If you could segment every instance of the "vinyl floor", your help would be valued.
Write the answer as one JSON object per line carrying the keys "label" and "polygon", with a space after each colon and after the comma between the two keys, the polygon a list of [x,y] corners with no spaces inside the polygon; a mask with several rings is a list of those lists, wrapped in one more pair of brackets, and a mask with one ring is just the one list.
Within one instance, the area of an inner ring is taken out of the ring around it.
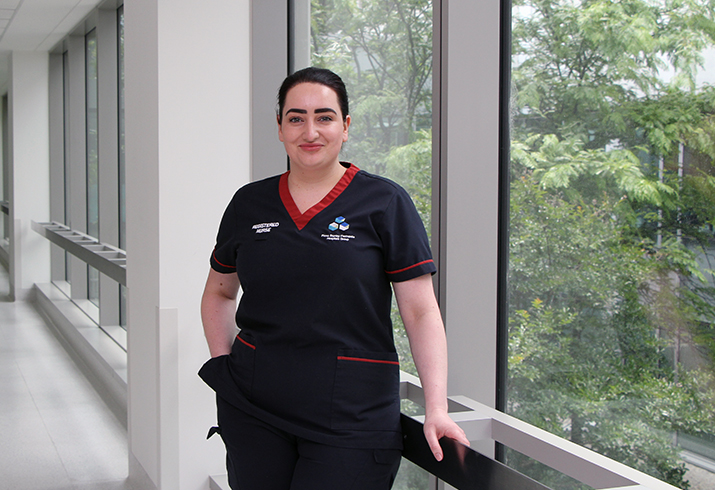
{"label": "vinyl floor", "polygon": [[127,481],[127,434],[124,427],[107,407],[31,303],[21,301],[11,302],[8,297],[9,287],[7,272],[0,265],[0,490],[138,490]]}

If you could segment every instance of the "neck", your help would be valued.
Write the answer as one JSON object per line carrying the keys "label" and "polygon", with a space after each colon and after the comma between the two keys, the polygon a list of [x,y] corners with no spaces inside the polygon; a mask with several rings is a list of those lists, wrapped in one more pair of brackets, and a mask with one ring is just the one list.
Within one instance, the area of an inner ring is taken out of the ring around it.
{"label": "neck", "polygon": [[338,162],[326,168],[308,170],[300,168],[292,168],[289,174],[288,179],[289,184],[298,188],[309,188],[313,189],[327,187],[330,189],[341,179],[347,169]]}
{"label": "neck", "polygon": [[321,201],[335,186],[345,174],[346,168],[338,163],[323,171],[312,170],[307,172],[303,169],[292,169],[288,176],[288,188],[293,200],[301,213],[303,213],[314,205]]}

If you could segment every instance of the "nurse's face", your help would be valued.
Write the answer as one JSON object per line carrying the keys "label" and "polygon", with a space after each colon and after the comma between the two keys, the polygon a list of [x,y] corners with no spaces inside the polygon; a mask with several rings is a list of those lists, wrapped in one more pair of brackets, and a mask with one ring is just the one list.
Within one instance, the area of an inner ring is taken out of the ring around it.
{"label": "nurse's face", "polygon": [[343,120],[337,95],[330,87],[316,83],[301,83],[290,89],[286,95],[282,116],[282,121],[278,121],[279,129],[279,138],[284,145],[291,162],[291,168],[296,167],[305,170],[322,170],[332,165],[339,165],[338,156],[343,143],[347,141],[350,116]]}

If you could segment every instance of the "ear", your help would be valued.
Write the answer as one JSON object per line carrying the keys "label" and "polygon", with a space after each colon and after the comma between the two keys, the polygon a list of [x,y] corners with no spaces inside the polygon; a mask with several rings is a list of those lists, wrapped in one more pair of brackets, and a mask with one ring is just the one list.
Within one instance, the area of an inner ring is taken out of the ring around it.
{"label": "ear", "polygon": [[279,141],[283,142],[283,137],[281,123],[280,118],[277,114],[276,116],[276,120],[278,127],[278,133]]}
{"label": "ear", "polygon": [[351,121],[351,119],[350,115],[347,115],[345,120],[343,124],[344,126],[343,134],[343,138],[342,141],[344,142],[348,142],[349,128]]}

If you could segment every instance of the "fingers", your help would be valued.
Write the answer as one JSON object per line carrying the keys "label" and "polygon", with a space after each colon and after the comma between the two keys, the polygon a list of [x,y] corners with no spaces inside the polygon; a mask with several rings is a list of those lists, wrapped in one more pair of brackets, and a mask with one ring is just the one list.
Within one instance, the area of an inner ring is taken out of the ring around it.
{"label": "fingers", "polygon": [[464,445],[469,447],[470,443],[466,436],[464,432],[459,426],[455,425],[456,426],[445,431],[445,436],[449,437],[459,442]]}
{"label": "fingers", "polygon": [[434,456],[437,461],[441,461],[443,458],[443,454],[441,446],[439,444],[438,437],[433,426],[431,427],[425,427],[425,436],[429,446]]}
{"label": "fingers", "polygon": [[443,457],[443,452],[438,440],[443,436],[451,438],[464,445],[469,447],[470,443],[462,429],[455,423],[451,421],[446,427],[439,428],[433,424],[426,424],[424,428],[425,437],[434,456],[437,461],[442,461]]}

